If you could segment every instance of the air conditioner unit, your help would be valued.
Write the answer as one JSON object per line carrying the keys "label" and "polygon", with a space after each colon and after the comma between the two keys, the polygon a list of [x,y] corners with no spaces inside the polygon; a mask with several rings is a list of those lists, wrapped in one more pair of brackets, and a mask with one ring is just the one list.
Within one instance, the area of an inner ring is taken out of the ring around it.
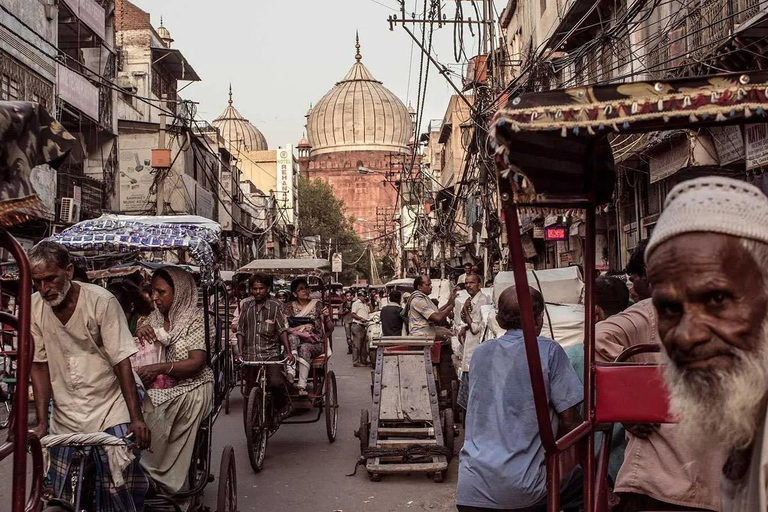
{"label": "air conditioner unit", "polygon": [[69,197],[61,198],[60,217],[60,221],[69,224],[73,224],[80,221],[81,213],[81,202]]}

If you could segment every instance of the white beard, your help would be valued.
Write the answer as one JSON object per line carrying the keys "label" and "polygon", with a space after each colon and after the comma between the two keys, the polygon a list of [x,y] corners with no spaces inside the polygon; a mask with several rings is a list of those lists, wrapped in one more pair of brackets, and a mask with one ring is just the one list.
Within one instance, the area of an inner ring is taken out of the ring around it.
{"label": "white beard", "polygon": [[68,292],[70,291],[71,287],[71,281],[67,280],[65,285],[61,292],[57,296],[54,300],[45,300],[51,307],[56,307],[62,304],[64,301]]}
{"label": "white beard", "polygon": [[694,439],[713,439],[727,449],[745,449],[752,443],[758,426],[762,419],[758,417],[768,389],[768,372],[767,321],[764,325],[762,339],[766,341],[754,352],[733,349],[737,359],[732,369],[704,370],[681,370],[670,360],[665,350],[661,351],[662,361],[666,363],[664,374],[670,393],[670,408],[685,436]]}

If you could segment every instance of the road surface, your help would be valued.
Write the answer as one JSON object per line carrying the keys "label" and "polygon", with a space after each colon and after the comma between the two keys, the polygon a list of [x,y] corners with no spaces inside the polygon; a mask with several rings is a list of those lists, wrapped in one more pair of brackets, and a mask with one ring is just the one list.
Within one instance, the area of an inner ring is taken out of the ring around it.
{"label": "road surface", "polygon": [[[401,476],[384,476],[381,482],[371,482],[362,466],[354,477],[344,476],[352,472],[359,455],[359,442],[352,432],[358,427],[361,408],[370,408],[370,368],[352,368],[351,356],[346,354],[343,330],[338,326],[334,334],[335,345],[338,349],[331,360],[331,369],[336,373],[340,406],[337,441],[332,444],[327,441],[324,418],[311,425],[284,425],[269,441],[264,469],[258,474],[254,474],[248,462],[242,419],[243,400],[238,390],[233,391],[231,413],[227,415],[221,414],[214,428],[213,471],[218,478],[219,462],[224,445],[233,445],[236,454],[238,473],[238,507],[240,511],[279,512],[332,512],[453,511],[458,458],[452,461],[446,480],[439,484],[423,475]],[[5,461],[0,464],[0,512],[8,512],[10,501],[10,463]],[[216,505],[216,481],[208,487],[205,500],[214,512]]]}

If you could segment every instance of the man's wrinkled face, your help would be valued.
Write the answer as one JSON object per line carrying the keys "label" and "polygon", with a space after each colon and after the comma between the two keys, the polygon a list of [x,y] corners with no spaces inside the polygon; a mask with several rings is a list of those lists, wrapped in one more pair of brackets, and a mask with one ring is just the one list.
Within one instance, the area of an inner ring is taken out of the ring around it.
{"label": "man's wrinkled face", "polygon": [[653,252],[647,269],[652,287],[652,298],[658,314],[658,327],[662,342],[671,360],[682,370],[703,371],[732,368],[737,362],[736,354],[738,350],[750,352],[756,350],[761,342],[761,327],[766,315],[768,301],[758,265],[735,237],[710,233],[694,233],[678,236],[664,243]]}
{"label": "man's wrinkled face", "polygon": [[64,300],[71,287],[71,282],[75,267],[71,264],[65,268],[61,268],[52,262],[44,262],[40,261],[32,265],[31,272],[33,284],[45,301],[53,307],[59,306]]}
{"label": "man's wrinkled face", "polygon": [[465,288],[471,297],[475,297],[480,291],[480,281],[479,276],[475,274],[472,274],[466,277],[465,284]]}
{"label": "man's wrinkled face", "polygon": [[431,280],[428,276],[424,276],[421,284],[418,290],[428,296],[432,293],[432,285]]}
{"label": "man's wrinkled face", "polygon": [[652,254],[648,262],[648,275],[658,319],[658,329],[667,360],[664,372],[670,392],[671,411],[679,418],[680,428],[692,437],[706,436],[729,448],[744,448],[752,442],[758,421],[758,415],[768,387],[768,351],[766,345],[768,298],[760,269],[750,252],[742,246],[736,237],[711,233],[692,233],[678,236],[662,243]]}

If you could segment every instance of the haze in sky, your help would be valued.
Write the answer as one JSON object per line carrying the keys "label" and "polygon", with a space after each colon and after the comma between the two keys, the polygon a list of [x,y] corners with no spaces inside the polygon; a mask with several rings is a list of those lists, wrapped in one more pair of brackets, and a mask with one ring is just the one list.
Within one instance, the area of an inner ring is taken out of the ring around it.
{"label": "haze in sky", "polygon": [[[180,50],[203,80],[187,87],[180,93],[183,98],[199,102],[198,115],[211,123],[227,106],[229,84],[232,83],[234,104],[238,110],[264,133],[270,148],[298,142],[304,131],[306,111],[340,80],[354,63],[356,29],[360,35],[362,61],[372,74],[403,101],[416,107],[421,53],[408,34],[399,25],[391,32],[386,18],[391,14],[399,14],[397,0],[174,0],[130,0],[151,15],[152,26],[158,28],[161,16],[174,41],[173,47]],[[446,80],[431,66],[421,129],[426,131],[429,119],[442,119],[452,91]],[[462,73],[462,67],[454,62],[453,26],[447,25],[433,33],[434,50],[441,62],[457,73]],[[470,57],[476,53],[476,43],[466,28],[465,39],[466,52]],[[406,0],[412,5],[424,6],[420,0]],[[461,78],[454,75],[453,80],[460,88]],[[496,0],[499,12],[506,2]]]}

